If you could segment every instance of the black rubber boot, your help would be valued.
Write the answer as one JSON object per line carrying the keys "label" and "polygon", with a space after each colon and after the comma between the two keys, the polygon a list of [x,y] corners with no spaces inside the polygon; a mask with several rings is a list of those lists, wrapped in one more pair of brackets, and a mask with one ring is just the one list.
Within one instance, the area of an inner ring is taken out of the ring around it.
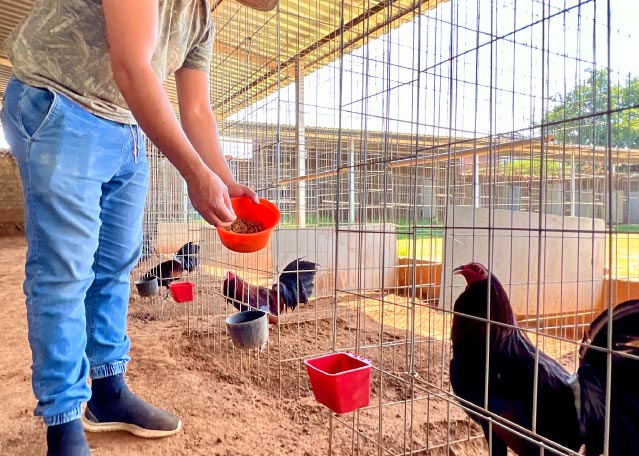
{"label": "black rubber boot", "polygon": [[91,432],[125,431],[143,438],[154,438],[165,437],[176,434],[182,428],[182,422],[177,416],[149,404],[139,398],[128,389],[123,374],[92,380],[92,397],[88,403],[82,419],[85,430]]}

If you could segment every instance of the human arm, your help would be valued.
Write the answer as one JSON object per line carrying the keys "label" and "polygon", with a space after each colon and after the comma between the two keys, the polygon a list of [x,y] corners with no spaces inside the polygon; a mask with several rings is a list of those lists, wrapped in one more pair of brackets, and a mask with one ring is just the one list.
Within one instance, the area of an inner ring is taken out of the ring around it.
{"label": "human arm", "polygon": [[228,167],[222,151],[218,130],[217,123],[209,102],[209,77],[207,72],[189,68],[181,68],[175,74],[181,123],[186,135],[206,165],[219,176],[227,187],[230,196],[247,196],[257,203],[257,195],[248,187],[236,183]]}
{"label": "human arm", "polygon": [[145,133],[178,170],[187,182],[189,196],[194,207],[206,221],[216,226],[229,225],[236,217],[232,210],[228,190],[224,181],[209,168],[200,156],[179,124],[165,90],[153,70],[151,61],[158,37],[158,0],[137,0],[133,2],[126,0],[104,0],[103,4],[113,77],[134,116]]}

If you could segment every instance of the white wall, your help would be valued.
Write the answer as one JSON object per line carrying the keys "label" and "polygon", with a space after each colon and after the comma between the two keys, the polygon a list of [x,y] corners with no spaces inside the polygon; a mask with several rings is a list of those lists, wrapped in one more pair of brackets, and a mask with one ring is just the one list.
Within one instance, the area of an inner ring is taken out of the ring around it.
{"label": "white wall", "polygon": [[[337,289],[344,291],[353,291],[394,287],[396,283],[397,249],[394,225],[372,224],[357,228],[358,232],[340,231],[337,235],[338,250],[337,267]],[[318,288],[317,296],[331,296],[335,285],[335,251],[336,233],[333,227],[294,229],[282,229],[277,232],[273,254],[282,267],[294,259],[299,257],[319,263],[321,267],[316,282]],[[384,236],[381,231],[392,231]]]}
{"label": "white wall", "polygon": [[[335,283],[335,251],[336,233],[334,227],[294,229],[283,228],[274,232],[268,245],[259,252],[247,254],[232,254],[220,243],[216,230],[208,225],[201,225],[197,238],[201,243],[207,263],[230,269],[241,269],[245,268],[269,271],[276,267],[280,270],[297,257],[320,264],[316,280],[316,290],[313,294],[318,297],[332,296]],[[340,290],[353,291],[360,289],[376,289],[394,287],[396,282],[397,249],[394,225],[386,225],[384,229],[392,233],[382,235],[383,227],[377,224],[357,228],[362,233],[354,232],[340,231],[337,238],[339,252],[337,266],[337,285]]]}
{"label": "white wall", "polygon": [[[539,295],[540,312],[548,314],[585,310],[597,305],[602,290],[605,259],[605,224],[603,220],[542,214],[534,213],[476,208],[467,205],[447,208],[446,226],[453,227],[445,230],[445,254],[442,275],[442,289],[440,305],[449,310],[466,285],[462,276],[452,276],[452,270],[459,265],[473,261],[477,261],[492,269],[509,294],[515,313],[521,315],[536,315]],[[492,267],[489,262],[489,239],[491,243]],[[538,270],[539,264],[541,273],[538,281]]]}

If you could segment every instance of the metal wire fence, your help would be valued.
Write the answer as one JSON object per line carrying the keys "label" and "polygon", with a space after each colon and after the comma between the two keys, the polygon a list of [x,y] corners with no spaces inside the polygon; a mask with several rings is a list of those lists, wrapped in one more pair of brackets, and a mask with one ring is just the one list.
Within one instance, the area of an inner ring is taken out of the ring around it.
{"label": "metal wire fence", "polygon": [[[335,351],[351,351],[373,360],[370,406],[346,415],[328,415],[332,454],[489,454],[481,428],[468,418],[469,403],[456,395],[450,383],[450,337],[454,303],[467,284],[451,275],[454,267],[473,261],[482,262],[503,284],[521,328],[535,345],[571,372],[578,367],[578,342],[591,321],[602,311],[639,294],[639,131],[636,120],[639,116],[639,70],[628,56],[637,33],[629,20],[632,2],[517,0],[375,3],[284,1],[275,13],[257,13],[232,2],[221,2],[212,10],[217,29],[212,75],[212,103],[218,115],[223,146],[235,177],[281,208],[282,219],[267,248],[255,254],[234,254],[221,245],[214,228],[202,222],[189,206],[184,181],[151,146],[152,181],[145,223],[145,256],[139,272],[172,254],[187,240],[200,243],[200,268],[190,276],[196,283],[196,299],[185,307],[158,296],[151,306],[163,315],[181,315],[194,348],[223,361],[233,375],[245,376],[281,398],[298,398],[312,395],[302,360]],[[230,269],[252,284],[270,287],[290,261],[302,257],[320,265],[312,301],[281,317],[263,351],[239,351],[230,342],[223,319],[236,311],[222,297],[222,281]],[[557,449],[534,429],[522,429],[493,415],[492,426],[513,429],[549,454],[578,454]]]}

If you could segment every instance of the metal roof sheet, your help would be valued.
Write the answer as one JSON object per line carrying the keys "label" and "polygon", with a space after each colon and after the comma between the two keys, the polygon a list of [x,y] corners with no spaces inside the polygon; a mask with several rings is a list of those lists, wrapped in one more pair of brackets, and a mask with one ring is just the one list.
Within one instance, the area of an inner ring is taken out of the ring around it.
{"label": "metal roof sheet", "polygon": [[[381,1],[377,2],[350,0],[281,0],[277,9],[270,12],[261,12],[250,9],[233,0],[220,0],[216,3],[212,2],[212,16],[216,25],[216,36],[211,73],[211,100],[218,117],[224,118],[294,81],[296,62],[302,62],[301,71],[306,74],[338,58],[342,51],[348,53],[366,43],[368,39],[376,37],[409,20],[421,11],[433,8],[443,0],[436,0],[417,2],[410,0]],[[9,33],[29,11],[33,4],[33,0],[0,0],[0,44],[4,42]],[[4,90],[12,69],[5,50],[0,49],[0,95]],[[165,85],[170,99],[177,107],[177,98],[174,82],[171,78]]]}

